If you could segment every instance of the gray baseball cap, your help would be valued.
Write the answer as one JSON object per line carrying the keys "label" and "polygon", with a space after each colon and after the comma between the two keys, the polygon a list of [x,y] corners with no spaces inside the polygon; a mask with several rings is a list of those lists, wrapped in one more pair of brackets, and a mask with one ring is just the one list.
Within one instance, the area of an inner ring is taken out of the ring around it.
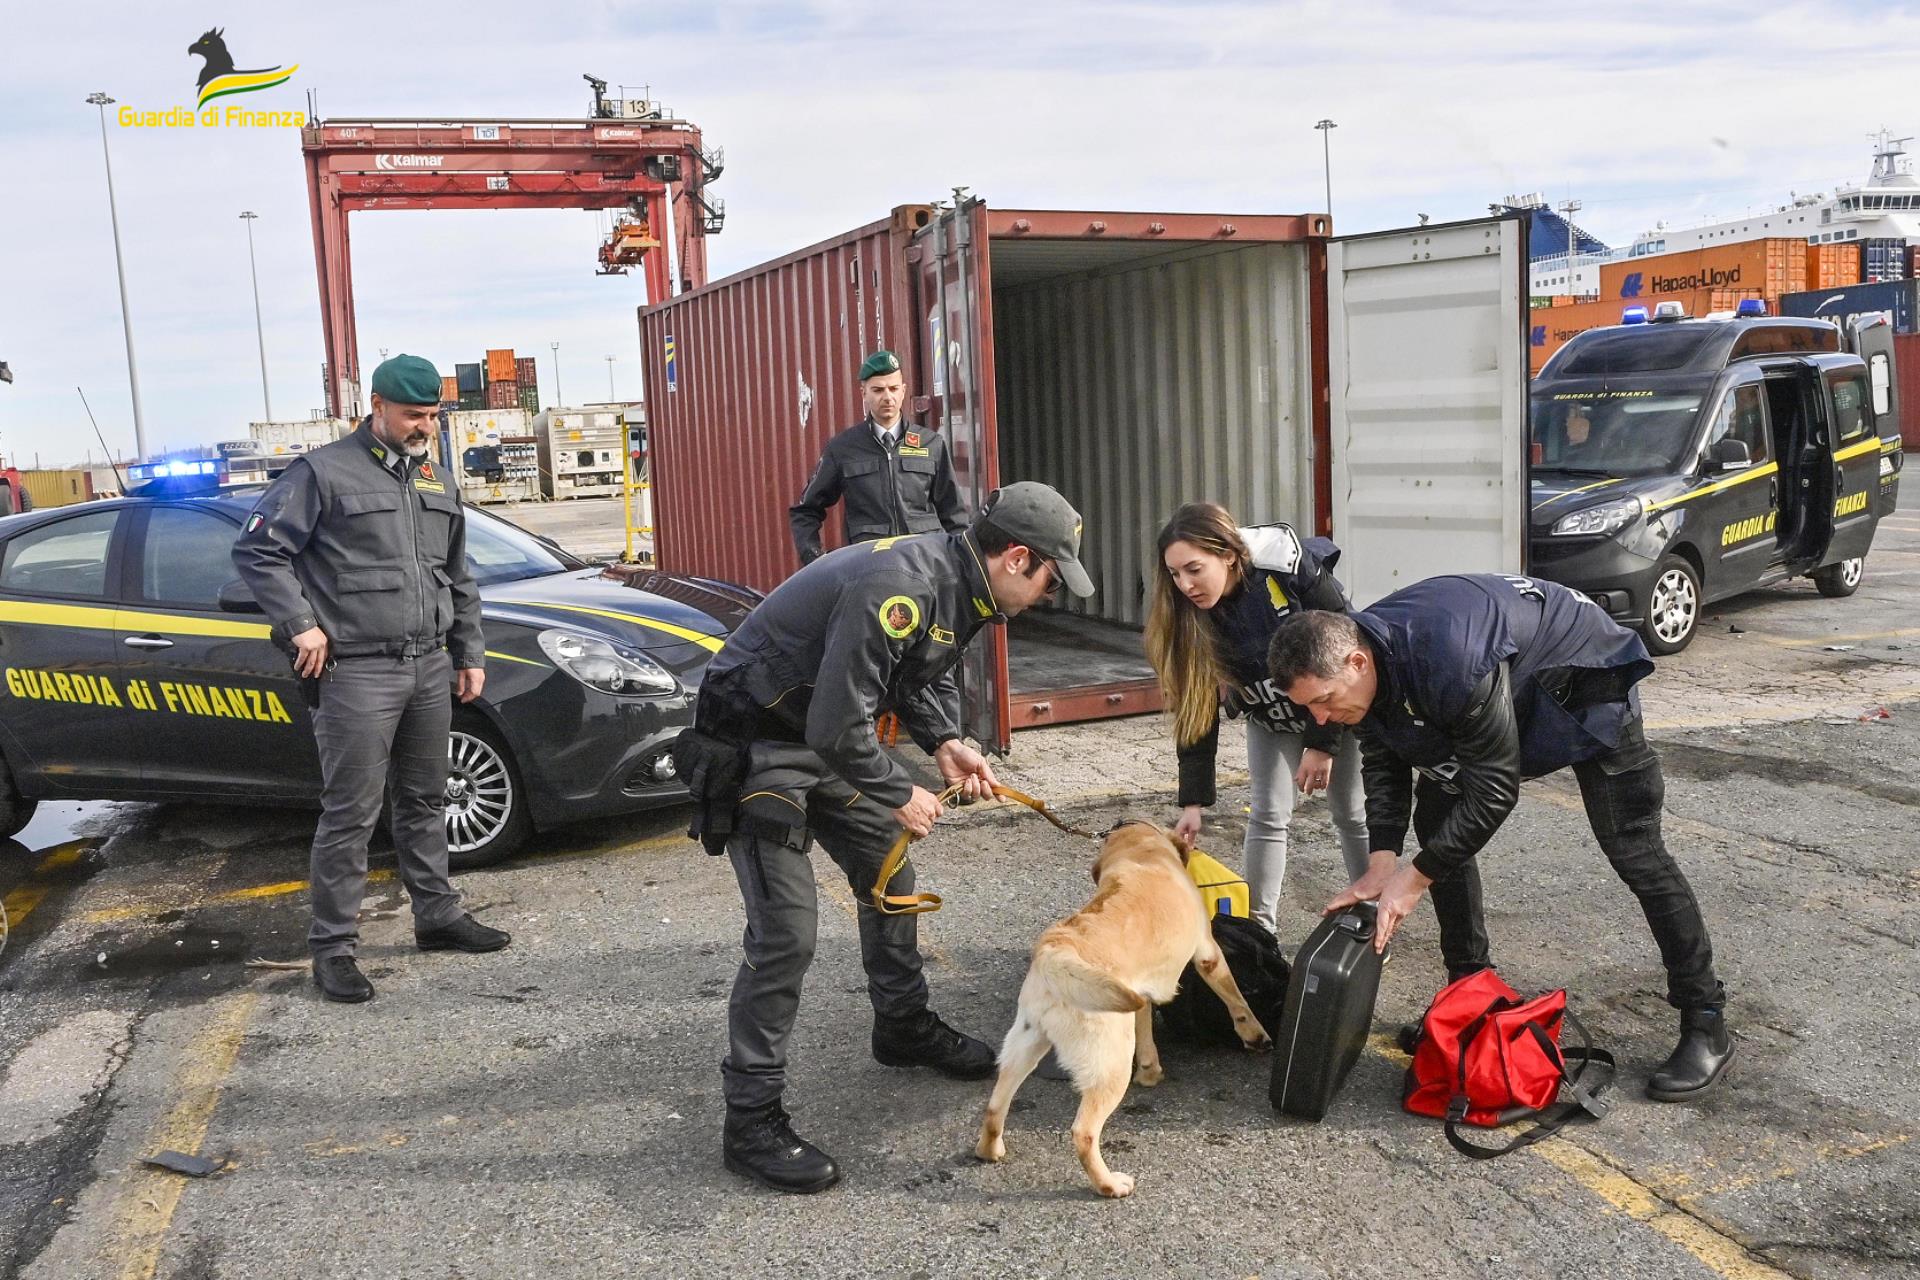
{"label": "gray baseball cap", "polygon": [[990,495],[980,514],[1014,541],[1057,563],[1063,583],[1076,597],[1089,597],[1095,589],[1079,559],[1083,521],[1079,513],[1054,488],[1040,482],[1018,482],[1002,487]]}

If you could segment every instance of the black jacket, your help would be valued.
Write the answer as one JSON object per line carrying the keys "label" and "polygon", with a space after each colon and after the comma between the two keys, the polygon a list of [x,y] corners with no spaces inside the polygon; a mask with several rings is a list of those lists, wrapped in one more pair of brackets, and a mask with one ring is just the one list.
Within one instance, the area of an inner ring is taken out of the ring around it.
{"label": "black jacket", "polygon": [[[1238,586],[1204,615],[1215,637],[1220,660],[1234,686],[1227,696],[1228,714],[1246,714],[1274,732],[1302,734],[1307,747],[1337,756],[1341,734],[1338,726],[1322,726],[1273,686],[1266,653],[1279,622],[1292,613],[1314,608],[1345,612],[1349,601],[1331,571],[1341,552],[1329,539],[1313,538],[1302,541],[1289,525],[1276,524],[1239,530],[1252,558]],[[1217,715],[1213,726],[1198,740],[1178,747],[1179,806],[1215,804],[1219,723]]]}
{"label": "black jacket", "polygon": [[798,502],[789,508],[790,526],[800,563],[804,566],[821,555],[821,527],[831,506],[842,500],[845,541],[850,544],[890,536],[939,531],[958,532],[966,527],[970,519],[955,483],[948,443],[941,433],[924,431],[904,419],[896,427],[896,447],[890,455],[878,442],[871,419],[865,419],[833,437],[826,446],[814,473]]}
{"label": "black jacket", "polygon": [[1413,770],[1461,797],[1413,862],[1422,873],[1436,879],[1478,854],[1516,804],[1520,782],[1612,751],[1638,710],[1635,684],[1655,669],[1639,637],[1612,621],[1595,603],[1557,584],[1516,575],[1441,576],[1416,583],[1353,615],[1374,652],[1380,683],[1372,706],[1360,725],[1371,848],[1403,850],[1413,802]]}
{"label": "black jacket", "polygon": [[985,563],[969,532],[911,536],[837,549],[802,568],[758,604],[707,667],[705,681],[743,694],[758,710],[759,722],[745,734],[739,725],[706,724],[704,719],[732,700],[702,697],[697,728],[723,741],[754,737],[802,742],[820,755],[832,771],[867,796],[893,809],[909,799],[914,780],[877,742],[874,721],[879,712],[895,711],[917,744],[929,752],[963,732],[956,668],[966,643],[987,623],[1002,621],[986,579]]}
{"label": "black jacket", "polygon": [[235,568],[257,599],[281,642],[317,625],[327,634],[334,657],[428,652],[445,644],[457,669],[485,666],[479,595],[465,559],[465,519],[452,478],[425,461],[408,460],[399,473],[389,468],[368,420],[349,436],[296,458],[260,497],[231,553]]}

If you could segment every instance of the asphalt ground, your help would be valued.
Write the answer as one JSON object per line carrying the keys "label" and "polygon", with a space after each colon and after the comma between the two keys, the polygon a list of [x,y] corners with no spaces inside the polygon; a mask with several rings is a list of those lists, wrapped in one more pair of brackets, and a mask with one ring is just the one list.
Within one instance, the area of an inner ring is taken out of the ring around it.
{"label": "asphalt ground", "polygon": [[[1523,991],[1563,985],[1597,1039],[1622,1062],[1614,1113],[1502,1160],[1470,1164],[1447,1148],[1437,1123],[1404,1114],[1391,1028],[1420,1011],[1441,977],[1430,913],[1411,919],[1384,978],[1373,1041],[1331,1114],[1317,1126],[1276,1116],[1266,1102],[1267,1058],[1166,1046],[1167,1082],[1131,1092],[1106,1132],[1108,1163],[1140,1179],[1124,1203],[1094,1197],[1071,1151],[1072,1089],[1034,1077],[1015,1103],[1004,1166],[970,1157],[986,1088],[874,1064],[849,888],[823,856],[821,939],[795,1038],[789,1102],[801,1131],[840,1158],[847,1181],[826,1195],[789,1199],[751,1187],[720,1168],[718,1060],[742,917],[729,869],[684,841],[679,810],[555,832],[508,865],[460,879],[478,915],[516,934],[509,951],[477,957],[415,951],[403,893],[386,875],[370,891],[360,956],[380,995],[365,1007],[320,1002],[300,963],[310,814],[202,806],[52,805],[0,855],[0,892],[11,927],[0,971],[0,1277],[555,1276],[1395,1276],[1896,1277],[1920,1271],[1920,1174],[1911,1065],[1920,1055],[1920,866],[1914,855],[1920,769],[1920,501],[1882,528],[1859,595],[1835,603],[1796,583],[1716,607],[1699,641],[1645,686],[1646,715],[1667,767],[1669,842],[1699,891],[1728,984],[1739,1055],[1720,1089],[1691,1106],[1648,1103],[1639,1090],[1675,1037],[1651,938],[1590,839],[1570,777],[1534,782],[1483,859],[1496,958]],[[921,929],[936,1006],[952,1023],[996,1042],[1007,1026],[1032,939],[1086,899],[1092,846],[1017,810],[981,806],[957,813],[915,852],[922,884],[948,901]],[[1172,817],[1172,752],[1157,721],[1143,719],[1020,733],[1003,775],[1095,830],[1122,816]],[[1339,883],[1323,805],[1299,813],[1285,907],[1289,951]],[[1202,845],[1236,863],[1246,789],[1228,784]],[[164,1148],[214,1157],[221,1171],[195,1180],[139,1163]]]}

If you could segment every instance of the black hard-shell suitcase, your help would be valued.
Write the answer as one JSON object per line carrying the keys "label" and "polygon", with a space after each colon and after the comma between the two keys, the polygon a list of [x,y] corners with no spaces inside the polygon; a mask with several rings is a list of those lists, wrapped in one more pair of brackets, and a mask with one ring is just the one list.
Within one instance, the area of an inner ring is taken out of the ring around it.
{"label": "black hard-shell suitcase", "polygon": [[1305,1119],[1319,1121],[1326,1113],[1368,1040],[1381,971],[1381,957],[1374,952],[1375,905],[1364,902],[1322,919],[1294,957],[1281,1024],[1275,1038],[1269,1096],[1276,1110]]}

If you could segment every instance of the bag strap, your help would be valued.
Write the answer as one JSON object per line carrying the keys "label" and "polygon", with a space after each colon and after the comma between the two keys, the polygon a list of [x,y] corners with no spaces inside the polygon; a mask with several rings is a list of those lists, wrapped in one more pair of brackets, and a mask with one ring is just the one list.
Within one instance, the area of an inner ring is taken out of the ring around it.
{"label": "bag strap", "polygon": [[[1464,1090],[1466,1043],[1480,1030],[1493,1009],[1476,1020],[1463,1037],[1459,1071],[1459,1090],[1451,1097],[1445,1123],[1445,1135],[1454,1149],[1475,1160],[1492,1159],[1550,1137],[1579,1115],[1600,1119],[1611,1109],[1612,1101],[1601,1096],[1613,1080],[1617,1064],[1607,1050],[1594,1048],[1584,1024],[1568,1008],[1562,1015],[1580,1036],[1582,1046],[1561,1051],[1537,1020],[1523,1025],[1559,1070],[1561,1083],[1573,1097],[1570,1101],[1536,1111],[1524,1108],[1500,1115],[1503,1123],[1533,1115],[1541,1117],[1539,1123],[1500,1147],[1484,1147],[1468,1142],[1460,1132],[1471,1105]],[[1604,1067],[1606,1077],[1590,1085],[1586,1079],[1589,1067]],[[1570,1073],[1567,1067],[1568,1060],[1578,1060],[1578,1069]]]}

